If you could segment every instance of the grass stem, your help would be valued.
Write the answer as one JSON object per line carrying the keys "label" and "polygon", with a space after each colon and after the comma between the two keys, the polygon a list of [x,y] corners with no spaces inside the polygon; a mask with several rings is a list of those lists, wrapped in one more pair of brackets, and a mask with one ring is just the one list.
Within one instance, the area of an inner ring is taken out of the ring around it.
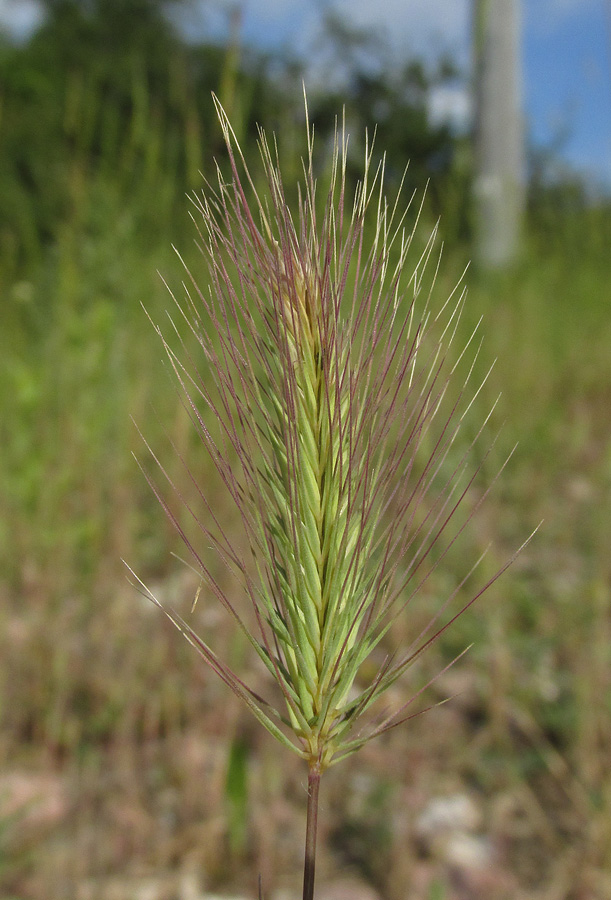
{"label": "grass stem", "polygon": [[308,775],[308,794],[305,851],[303,893],[303,900],[313,900],[314,892],[316,849],[318,814],[319,788],[321,773],[319,761],[317,759],[310,767]]}

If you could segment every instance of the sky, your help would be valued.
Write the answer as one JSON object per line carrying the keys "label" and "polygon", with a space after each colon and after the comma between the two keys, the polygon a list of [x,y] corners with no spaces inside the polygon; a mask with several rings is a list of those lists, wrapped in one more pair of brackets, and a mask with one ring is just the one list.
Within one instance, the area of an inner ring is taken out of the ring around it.
{"label": "sky", "polygon": [[[539,149],[553,149],[568,165],[590,179],[593,184],[611,189],[611,0],[522,0],[523,105],[530,142]],[[242,7],[241,33],[243,40],[267,50],[282,49],[301,55],[316,47],[323,8],[333,9],[352,25],[372,34],[378,33],[388,42],[389,52],[401,60],[411,53],[431,60],[447,50],[468,73],[470,61],[470,12],[473,0],[282,0],[191,0],[190,11],[182,26],[194,37],[223,37],[232,7]],[[0,23],[19,35],[26,35],[40,17],[37,0],[0,0]],[[471,106],[467,83],[433,96],[433,112],[439,117],[447,116],[460,126],[468,122]]]}

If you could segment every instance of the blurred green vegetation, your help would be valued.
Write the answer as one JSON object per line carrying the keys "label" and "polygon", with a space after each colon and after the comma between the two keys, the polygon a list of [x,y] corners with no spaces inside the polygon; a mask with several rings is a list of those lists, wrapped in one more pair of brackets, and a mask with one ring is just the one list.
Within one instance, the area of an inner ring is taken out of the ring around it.
{"label": "blurred green vegetation", "polygon": [[[147,456],[131,418],[136,420],[180,488],[189,486],[179,455],[200,472],[213,493],[218,490],[164,366],[158,340],[141,306],[158,322],[172,303],[157,271],[179,292],[183,271],[170,246],[175,243],[198,278],[205,278],[184,194],[202,187],[201,171],[214,180],[213,158],[225,164],[210,93],[216,91],[229,112],[248,159],[256,159],[257,122],[276,134],[287,183],[298,177],[305,136],[299,65],[238,46],[185,43],[152,1],[79,3],[47,2],[48,19],[25,45],[0,44],[0,298],[3,322],[0,331],[0,572],[2,673],[0,677],[1,758],[21,761],[41,752],[56,765],[67,757],[103,770],[106,752],[120,755],[150,739],[165,739],[212,715],[209,684],[195,655],[156,618],[145,615],[122,584],[121,556],[164,585],[172,580],[178,543],[131,455]],[[460,621],[439,653],[445,658],[475,640],[469,661],[479,685],[478,727],[485,730],[470,777],[489,793],[524,784],[533,795],[561,780],[584,830],[583,867],[601,879],[611,866],[611,775],[611,567],[607,541],[611,522],[611,329],[608,249],[611,244],[611,210],[608,201],[591,202],[579,182],[550,185],[538,176],[532,181],[522,257],[509,272],[469,274],[470,295],[463,323],[465,337],[483,314],[482,375],[494,357],[497,365],[477,401],[473,419],[485,414],[499,391],[504,428],[495,454],[496,464],[517,440],[519,445],[473,531],[474,553],[492,540],[492,570],[545,518],[543,530],[475,615]],[[469,256],[469,144],[429,121],[426,98],[433,85],[457,75],[446,61],[432,72],[418,62],[373,75],[356,61],[345,91],[309,97],[323,172],[336,115],[345,103],[357,178],[365,127],[376,130],[391,189],[411,155],[406,195],[432,177],[422,228],[440,216],[447,250],[436,290],[441,298],[453,287]],[[226,745],[228,770],[218,793],[227,800],[228,852],[241,853],[247,841],[239,826],[246,794],[247,745],[231,734]],[[577,837],[549,815],[555,853]],[[30,871],[26,861],[6,882],[9,891]],[[172,779],[167,759],[156,770],[163,785]],[[451,569],[431,589],[453,582]]]}

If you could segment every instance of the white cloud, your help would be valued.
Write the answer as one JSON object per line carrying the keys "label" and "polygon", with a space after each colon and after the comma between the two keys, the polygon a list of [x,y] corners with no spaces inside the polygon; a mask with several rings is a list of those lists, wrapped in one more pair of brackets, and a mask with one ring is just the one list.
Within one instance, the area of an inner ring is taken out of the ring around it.
{"label": "white cloud", "polygon": [[441,85],[433,89],[429,97],[429,110],[432,122],[437,125],[447,123],[457,132],[465,132],[471,126],[473,110],[473,103],[471,94],[467,86],[445,86]]}
{"label": "white cloud", "polygon": [[42,22],[43,14],[41,5],[35,0],[0,0],[0,28],[5,29],[12,36],[17,39],[25,38]]}

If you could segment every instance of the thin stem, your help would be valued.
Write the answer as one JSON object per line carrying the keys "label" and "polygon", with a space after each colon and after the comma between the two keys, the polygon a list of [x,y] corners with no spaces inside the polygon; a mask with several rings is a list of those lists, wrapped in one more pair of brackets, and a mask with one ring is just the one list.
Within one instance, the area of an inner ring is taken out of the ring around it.
{"label": "thin stem", "polygon": [[305,852],[303,894],[303,900],[313,900],[314,890],[318,810],[319,788],[321,772],[319,759],[311,763],[308,775],[308,795]]}

